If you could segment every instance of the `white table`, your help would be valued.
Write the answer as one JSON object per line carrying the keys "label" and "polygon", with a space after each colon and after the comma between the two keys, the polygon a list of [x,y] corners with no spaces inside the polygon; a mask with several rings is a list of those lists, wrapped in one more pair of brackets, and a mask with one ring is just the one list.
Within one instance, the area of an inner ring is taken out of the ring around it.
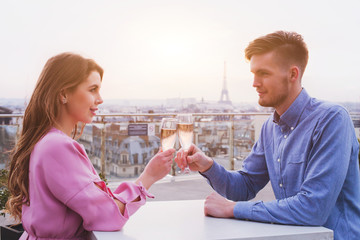
{"label": "white table", "polygon": [[323,227],[296,226],[273,224],[255,222],[232,219],[225,219],[208,217],[204,216],[204,200],[186,200],[184,201],[168,201],[148,202],[131,217],[122,230],[117,232],[93,232],[93,239],[102,240],[115,240],[154,239],[158,240],[167,239],[181,239],[185,240],[196,239],[253,239],[270,240],[274,239],[291,240],[293,239],[298,240],[328,240],[333,239],[333,231]]}

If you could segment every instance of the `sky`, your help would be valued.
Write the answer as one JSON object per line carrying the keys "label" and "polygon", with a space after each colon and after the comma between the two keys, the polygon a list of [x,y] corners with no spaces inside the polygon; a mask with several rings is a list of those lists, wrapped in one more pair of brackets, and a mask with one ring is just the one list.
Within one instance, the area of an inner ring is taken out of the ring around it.
{"label": "sky", "polygon": [[38,77],[47,59],[62,52],[74,52],[95,60],[105,71],[101,91],[103,99],[146,99],[195,98],[199,100],[218,101],[220,97],[224,75],[224,61],[226,61],[226,78],[230,99],[234,102],[257,102],[257,94],[252,85],[252,75],[249,70],[249,63],[244,60],[244,49],[253,39],[278,30],[295,31],[302,35],[309,48],[309,62],[302,81],[304,87],[311,96],[321,99],[340,102],[351,101],[360,103],[360,0],[304,0],[300,1],[278,0],[183,0],[179,1],[163,0],[131,0],[115,1],[86,0],[82,1],[70,0],[31,0],[1,0],[0,5],[0,63],[1,77],[0,98],[30,98]]}

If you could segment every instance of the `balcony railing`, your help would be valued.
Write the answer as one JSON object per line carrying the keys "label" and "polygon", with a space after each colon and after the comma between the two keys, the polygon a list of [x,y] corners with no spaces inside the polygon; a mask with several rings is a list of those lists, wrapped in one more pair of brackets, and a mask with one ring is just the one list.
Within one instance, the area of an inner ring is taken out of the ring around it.
{"label": "balcony railing", "polygon": [[[100,172],[108,177],[134,177],[142,171],[145,165],[159,147],[160,125],[162,117],[176,117],[176,113],[159,113],[119,114],[100,114],[95,117],[93,123],[87,125],[88,132],[84,131],[83,135],[78,141],[84,145],[87,152],[94,165]],[[265,112],[250,112],[246,113],[193,113],[194,119],[194,143],[228,169],[233,170],[239,168],[242,161],[248,154],[259,135],[262,124],[268,118],[271,113]],[[4,152],[14,146],[20,133],[23,115],[21,114],[0,114],[0,145],[1,155],[4,159],[9,156]],[[146,136],[131,136],[139,141],[139,146],[146,150],[137,153],[129,152],[129,146],[124,145],[129,137],[129,125],[133,126],[137,124],[141,124],[146,127],[145,124],[152,127],[152,132],[148,131]],[[13,127],[12,132],[14,136],[6,136],[4,129],[5,126]],[[355,125],[360,118],[360,113],[350,113]],[[175,176],[176,170],[174,164],[171,174]],[[127,168],[133,167],[132,172],[127,175]],[[9,163],[2,159],[3,168]],[[179,148],[178,142],[176,148]]]}

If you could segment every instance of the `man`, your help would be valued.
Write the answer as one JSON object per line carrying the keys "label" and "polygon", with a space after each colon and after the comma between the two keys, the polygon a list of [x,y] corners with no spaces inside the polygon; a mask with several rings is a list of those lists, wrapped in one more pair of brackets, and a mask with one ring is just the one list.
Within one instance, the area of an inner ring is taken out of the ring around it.
{"label": "man", "polygon": [[[188,163],[191,170],[198,171],[207,179],[216,192],[207,197],[205,204],[205,214],[216,217],[245,219],[264,222],[301,225],[321,225],[333,230],[335,239],[360,239],[360,182],[358,156],[359,147],[352,122],[347,111],[343,107],[311,98],[301,86],[301,80],[308,61],[308,51],[301,35],[293,32],[278,31],[256,39],[245,49],[245,56],[250,62],[250,68],[254,76],[253,86],[259,94],[259,105],[274,108],[274,113],[263,125],[259,139],[246,159],[240,171],[228,171],[208,157],[193,144],[187,152],[179,151],[175,160],[181,169]],[[270,179],[276,200],[268,202],[248,202],[267,184]]]}

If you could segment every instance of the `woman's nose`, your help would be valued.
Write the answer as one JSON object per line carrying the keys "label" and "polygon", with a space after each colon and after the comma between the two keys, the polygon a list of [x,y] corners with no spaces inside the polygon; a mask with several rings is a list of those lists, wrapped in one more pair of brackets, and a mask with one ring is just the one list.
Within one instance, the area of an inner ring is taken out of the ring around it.
{"label": "woman's nose", "polygon": [[96,100],[96,104],[98,104],[98,105],[103,103],[103,100],[101,96],[99,95],[98,99]]}

